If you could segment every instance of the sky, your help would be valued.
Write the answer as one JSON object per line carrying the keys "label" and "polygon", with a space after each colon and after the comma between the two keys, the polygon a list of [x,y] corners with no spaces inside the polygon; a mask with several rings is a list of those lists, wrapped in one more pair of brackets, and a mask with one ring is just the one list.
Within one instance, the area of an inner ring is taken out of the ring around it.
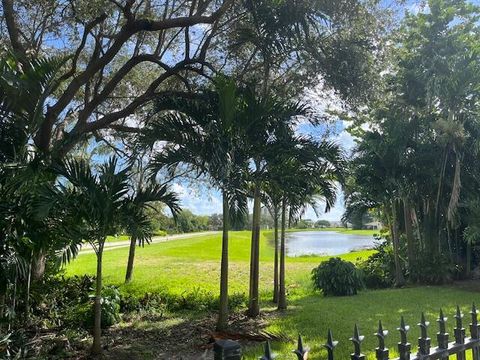
{"label": "sky", "polygon": [[[178,194],[182,207],[189,210],[198,215],[210,215],[214,213],[221,213],[222,203],[220,194],[217,190],[205,187],[204,185],[198,185],[182,181],[172,184],[172,190]],[[328,213],[324,213],[321,202],[319,208],[323,211],[316,216],[312,208],[308,208],[303,218],[312,220],[323,219],[330,221],[340,221],[344,211],[344,196],[339,186],[337,192],[337,199],[334,207]],[[354,139],[345,129],[346,123],[341,120],[337,120],[328,126],[328,130],[332,131],[330,138],[339,144],[348,155],[354,146]],[[325,127],[313,128],[311,125],[303,124],[296,130],[300,133],[304,133],[309,134],[315,137],[321,137],[327,129]],[[252,212],[252,204],[250,204],[250,212]]]}

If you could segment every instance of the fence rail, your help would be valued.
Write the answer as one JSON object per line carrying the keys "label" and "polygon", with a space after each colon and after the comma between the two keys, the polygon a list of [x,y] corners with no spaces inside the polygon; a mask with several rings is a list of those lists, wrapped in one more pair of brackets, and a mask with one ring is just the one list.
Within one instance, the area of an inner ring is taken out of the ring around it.
{"label": "fence rail", "polygon": [[[441,310],[437,320],[438,326],[438,331],[436,335],[436,347],[432,348],[431,344],[432,340],[428,335],[428,329],[430,324],[422,313],[420,322],[418,324],[421,334],[418,340],[418,351],[415,355],[411,353],[412,344],[408,342],[408,333],[410,326],[406,325],[403,317],[401,317],[400,325],[397,329],[400,335],[400,340],[397,345],[399,357],[394,360],[430,360],[443,359],[448,360],[450,355],[456,355],[456,359],[461,360],[466,360],[466,356],[470,351],[472,355],[472,360],[480,360],[480,328],[478,322],[478,312],[474,303],[470,312],[471,320],[469,326],[470,337],[466,337],[466,331],[463,325],[463,316],[458,305],[454,316],[455,320],[455,326],[451,343],[449,335],[446,329],[446,325],[447,319]],[[378,346],[375,350],[375,356],[377,360],[390,360],[390,350],[385,346],[385,338],[388,334],[388,330],[384,329],[380,320],[377,331],[374,335],[378,338]],[[359,327],[355,324],[353,334],[349,340],[353,343],[353,352],[350,356],[350,360],[363,360],[367,357],[362,353],[361,345],[365,337],[361,335]],[[335,354],[335,348],[339,342],[334,340],[331,330],[328,330],[327,341],[323,346],[327,352],[327,360],[340,359]],[[307,360],[309,353],[309,349],[303,343],[302,337],[299,335],[297,349],[293,351],[298,360]],[[270,344],[268,341],[265,345],[264,355],[259,359],[263,360],[273,360],[275,357],[271,350]]]}

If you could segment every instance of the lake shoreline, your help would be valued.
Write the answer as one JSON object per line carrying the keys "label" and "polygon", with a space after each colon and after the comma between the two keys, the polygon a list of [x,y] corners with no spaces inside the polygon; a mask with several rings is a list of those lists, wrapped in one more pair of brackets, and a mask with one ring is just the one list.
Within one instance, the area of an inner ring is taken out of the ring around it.
{"label": "lake shoreline", "polygon": [[293,228],[288,229],[285,231],[289,233],[292,232],[301,232],[322,231],[328,231],[347,234],[354,235],[371,235],[380,234],[381,230],[375,230],[359,229],[337,228],[330,227],[328,228],[309,228],[305,229]]}
{"label": "lake shoreline", "polygon": [[336,256],[357,251],[369,250],[375,247],[374,231],[370,231],[366,234],[350,233],[346,231],[318,230],[302,231],[302,229],[294,229],[297,230],[288,232],[286,242],[287,256],[291,258],[308,256],[312,257],[317,256]]}

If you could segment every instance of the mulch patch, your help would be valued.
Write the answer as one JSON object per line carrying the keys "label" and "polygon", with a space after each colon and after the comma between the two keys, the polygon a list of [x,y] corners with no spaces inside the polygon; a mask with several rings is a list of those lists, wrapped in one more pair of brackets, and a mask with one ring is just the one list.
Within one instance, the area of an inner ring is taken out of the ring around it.
{"label": "mulch patch", "polygon": [[[181,321],[170,326],[143,328],[135,324],[145,319],[131,319],[128,323],[113,327],[104,331],[103,340],[105,345],[102,359],[123,360],[146,359],[192,360],[213,359],[212,351],[214,342],[220,339],[230,339],[240,342],[243,347],[258,345],[268,340],[292,341],[286,335],[267,332],[265,329],[269,320],[277,314],[273,312],[267,312],[254,319],[250,319],[244,313],[234,313],[229,320],[228,332],[214,332],[216,315],[208,315],[200,319]],[[79,352],[68,359],[91,359],[84,346]],[[162,322],[161,318],[152,321]]]}

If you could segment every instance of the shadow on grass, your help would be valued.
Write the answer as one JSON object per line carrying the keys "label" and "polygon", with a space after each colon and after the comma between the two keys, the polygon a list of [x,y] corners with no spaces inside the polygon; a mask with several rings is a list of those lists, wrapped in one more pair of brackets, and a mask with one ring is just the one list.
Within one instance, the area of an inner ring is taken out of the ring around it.
{"label": "shadow on grass", "polygon": [[[430,323],[429,335],[432,339],[432,348],[436,345],[435,341],[438,328],[436,321],[441,307],[448,318],[447,329],[453,341],[454,316],[457,303],[465,315],[464,320],[464,327],[468,329],[472,302],[480,302],[480,294],[476,290],[479,286],[465,286],[461,284],[453,286],[431,286],[365,291],[356,296],[348,297],[324,297],[320,294],[308,294],[289,303],[289,310],[275,318],[266,330],[286,334],[294,340],[299,333],[303,335],[305,343],[311,347],[309,359],[316,360],[325,359],[326,353],[322,346],[326,341],[327,331],[331,328],[334,338],[340,342],[335,350],[335,357],[339,359],[347,359],[354,348],[349,340],[353,333],[354,324],[358,323],[361,334],[366,336],[361,348],[369,359],[374,359],[374,351],[378,343],[374,334],[378,328],[378,320],[382,321],[384,329],[390,330],[385,343],[390,349],[391,357],[398,356],[396,349],[397,343],[400,339],[397,330],[402,315],[410,328],[408,338],[412,345],[412,352],[416,352],[416,343],[420,334],[418,324],[422,310]],[[273,343],[274,351],[288,358],[289,354],[295,347],[294,341],[290,343]],[[261,352],[260,348],[251,349],[247,351],[247,359],[255,359]]]}

